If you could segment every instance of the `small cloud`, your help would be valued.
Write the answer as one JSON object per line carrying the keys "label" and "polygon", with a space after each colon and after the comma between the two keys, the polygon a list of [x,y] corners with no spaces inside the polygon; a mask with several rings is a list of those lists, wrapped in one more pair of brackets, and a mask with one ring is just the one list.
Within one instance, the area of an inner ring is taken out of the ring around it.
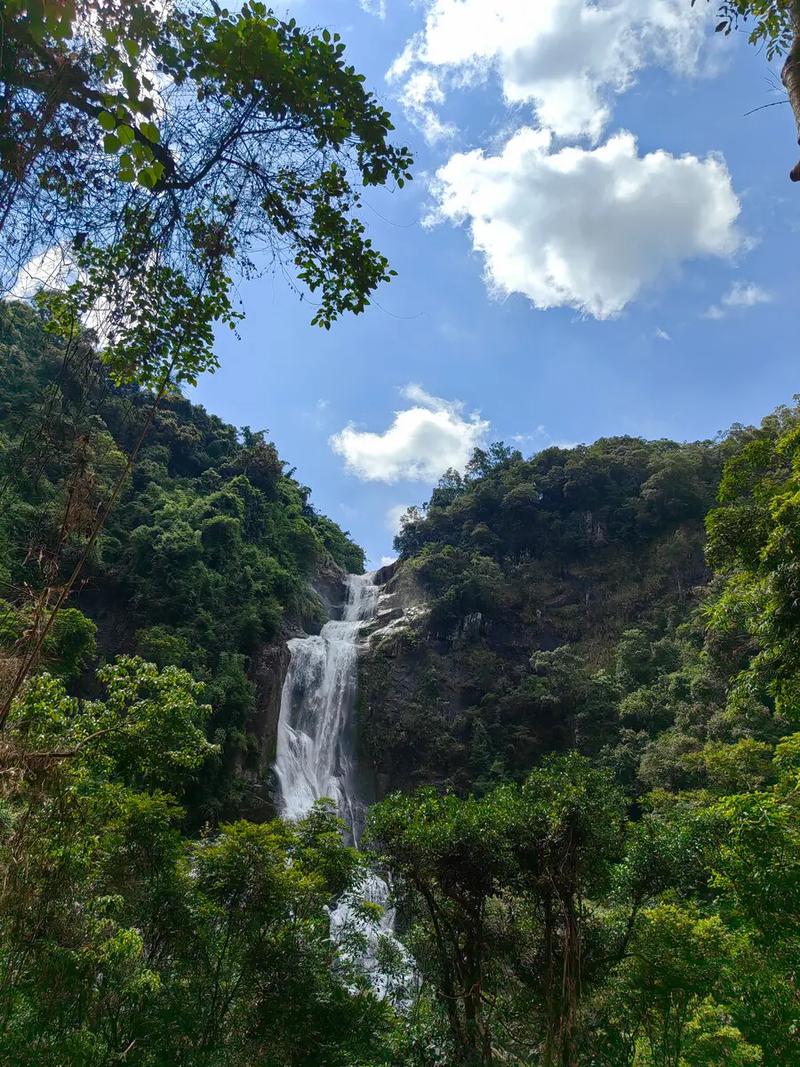
{"label": "small cloud", "polygon": [[40,289],[55,290],[64,288],[74,276],[75,268],[69,256],[62,247],[55,246],[34,257],[21,268],[13,286],[8,294],[8,299],[25,301],[33,298]]}
{"label": "small cloud", "polygon": [[325,429],[325,417],[331,403],[326,399],[320,398],[315,403],[313,409],[302,412],[303,417],[309,421],[315,429],[320,430]]}
{"label": "small cloud", "polygon": [[364,12],[375,16],[381,19],[386,19],[386,5],[385,0],[359,0],[359,5]]}
{"label": "small cloud", "polygon": [[570,449],[575,447],[581,442],[555,439],[551,436],[544,425],[540,423],[533,432],[516,434],[512,436],[512,441],[522,448],[530,447],[535,453],[551,447],[555,447],[563,449]]}
{"label": "small cloud", "polygon": [[393,536],[400,532],[402,518],[408,510],[409,505],[405,504],[399,504],[391,506],[386,514],[385,523],[387,529]]}
{"label": "small cloud", "polygon": [[714,320],[723,319],[728,313],[741,309],[745,309],[772,302],[772,295],[754,283],[748,282],[738,282],[733,284],[729,291],[722,297],[719,304],[710,306],[704,314],[704,317]]}
{"label": "small cloud", "polygon": [[672,340],[670,334],[666,331],[660,327],[656,327],[654,334],[655,339],[665,342],[669,342]]}
{"label": "small cloud", "polygon": [[476,412],[465,414],[463,403],[432,396],[417,384],[410,384],[400,391],[411,406],[394,413],[393,421],[383,432],[360,430],[352,423],[330,438],[331,449],[345,460],[346,470],[364,480],[391,483],[404,480],[436,481],[449,467],[463,471],[475,448],[484,443],[490,424]]}
{"label": "small cloud", "polygon": [[381,557],[380,564],[381,567],[385,567],[393,564],[397,562],[398,557],[385,555]]}
{"label": "small cloud", "polygon": [[512,441],[519,445],[526,445],[536,443],[548,438],[545,426],[540,423],[533,432],[523,433],[518,433],[512,436]]}
{"label": "small cloud", "polygon": [[456,128],[450,123],[443,121],[436,110],[436,105],[441,105],[444,101],[444,93],[437,75],[429,70],[421,70],[411,75],[404,85],[400,95],[402,104],[414,122],[422,132],[427,142],[431,144],[455,136]]}

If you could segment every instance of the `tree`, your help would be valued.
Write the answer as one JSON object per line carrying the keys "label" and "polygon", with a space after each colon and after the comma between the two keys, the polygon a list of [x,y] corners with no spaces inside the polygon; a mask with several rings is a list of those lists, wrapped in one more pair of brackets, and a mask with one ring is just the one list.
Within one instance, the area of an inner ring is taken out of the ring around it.
{"label": "tree", "polygon": [[51,314],[64,330],[77,312],[101,320],[108,361],[119,378],[159,386],[164,375],[187,382],[214,365],[212,323],[236,324],[230,269],[245,275],[259,268],[255,261],[292,262],[300,282],[321,299],[313,321],[327,327],[342,311],[362,311],[375,287],[390,276],[386,259],[373,247],[359,218],[361,185],[403,184],[409,175],[410,153],[389,143],[390,118],[344,58],[345,47],[338,35],[306,33],[293,20],[281,21],[259,0],[234,11],[189,0],[166,8],[149,0],[113,3],[4,0],[0,119],[0,232],[3,236],[2,289],[7,292],[23,262],[51,247],[65,251],[80,276]]}
{"label": "tree", "polygon": [[3,1061],[24,1067],[103,1067],[120,1061],[135,1067],[198,1067],[263,1065],[267,1067],[376,1067],[387,1062],[393,1012],[372,994],[364,977],[337,955],[330,933],[329,906],[344,893],[352,892],[363,874],[358,855],[343,842],[341,824],[331,809],[321,804],[300,822],[234,823],[190,841],[180,831],[186,814],[175,798],[215,754],[201,730],[210,709],[199,703],[200,689],[186,671],[125,658],[104,670],[105,698],[80,702],[69,697],[59,679],[36,675],[16,702],[0,747],[0,1042]]}
{"label": "tree", "polygon": [[413,934],[414,956],[426,979],[432,982],[449,1025],[456,1063],[484,1064],[503,1059],[497,1041],[500,1021],[522,1048],[536,1046],[543,1067],[574,1067],[578,1064],[580,992],[587,980],[586,932],[591,920],[587,898],[601,898],[609,890],[611,865],[621,856],[624,823],[621,796],[605,773],[592,769],[587,760],[575,753],[548,761],[521,785],[502,785],[481,798],[461,798],[427,789],[410,796],[395,794],[371,810],[368,824],[370,844],[398,878],[407,908],[421,919]]}
{"label": "tree", "polygon": [[727,464],[720,489],[719,506],[707,516],[709,561],[727,578],[719,596],[708,605],[712,630],[741,635],[751,653],[732,691],[759,694],[765,699],[790,710],[795,706],[800,688],[800,641],[798,637],[798,549],[800,545],[800,418],[797,407],[780,409],[746,437],[735,457]]}
{"label": "tree", "polygon": [[704,917],[693,908],[685,909],[673,904],[659,904],[641,914],[629,956],[623,969],[628,998],[627,1007],[631,1021],[641,1029],[645,1049],[654,1067],[680,1067],[687,1062],[683,1056],[692,1019],[705,997],[724,988],[726,973],[735,963],[735,940],[716,916]]}
{"label": "tree", "polygon": [[[725,0],[719,5],[717,31],[728,35],[741,23],[754,23],[749,35],[750,43],[765,48],[768,61],[780,55],[786,55],[781,76],[795,120],[798,144],[800,141],[800,0]],[[800,182],[800,161],[791,170],[790,177],[793,182]]]}
{"label": "tree", "polygon": [[613,863],[622,857],[625,821],[621,794],[608,775],[591,767],[587,759],[575,753],[551,759],[530,774],[520,791],[510,835],[520,886],[526,890],[529,905],[534,908],[539,931],[537,959],[540,1001],[543,1007],[544,1029],[541,1060],[544,1067],[576,1067],[579,1063],[579,1006],[587,975],[586,932],[591,912],[587,900],[601,899],[608,890]]}
{"label": "tree", "polygon": [[461,799],[426,789],[410,797],[395,793],[370,811],[367,836],[371,847],[401,880],[420,909],[430,953],[421,940],[417,946],[424,955],[422,962],[448,1020],[450,1035],[457,1062],[469,1065],[493,1063],[491,1019],[491,950],[487,919],[488,901],[509,882],[507,827],[507,794],[500,790],[485,797]]}

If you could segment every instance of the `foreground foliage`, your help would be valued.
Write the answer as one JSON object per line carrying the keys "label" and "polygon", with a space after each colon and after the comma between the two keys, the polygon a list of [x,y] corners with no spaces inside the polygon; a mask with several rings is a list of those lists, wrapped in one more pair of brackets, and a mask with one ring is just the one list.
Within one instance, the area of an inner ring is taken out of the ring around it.
{"label": "foreground foliage", "polygon": [[103,321],[104,357],[117,379],[159,389],[167,381],[191,381],[214,365],[213,324],[234,325],[241,316],[232,296],[233,277],[289,262],[304,290],[316,295],[315,323],[328,327],[342,313],[363,311],[374,289],[391,276],[386,258],[373,247],[361,218],[361,189],[408,178],[409,151],[390,142],[391,119],[346,59],[339,34],[304,32],[294,20],[281,20],[262,2],[245,3],[235,10],[191,0],[165,5],[148,0],[107,3],[3,0],[0,23],[0,294],[8,294],[21,267],[38,255],[55,261],[62,260],[73,270],[46,298],[54,328],[71,335],[80,316],[89,312]]}
{"label": "foreground foliage", "polygon": [[4,875],[0,895],[0,1059],[14,1065],[197,1064],[351,1064],[383,1062],[388,1012],[334,954],[326,907],[360,879],[358,856],[343,844],[337,818],[322,805],[301,823],[229,824],[213,835],[189,841],[179,833],[183,814],[176,798],[211,753],[203,731],[210,708],[200,703],[201,689],[184,670],[124,657],[101,673],[105,697],[80,703],[67,695],[62,683],[45,674],[34,679],[17,702],[2,739],[3,795],[0,861]]}

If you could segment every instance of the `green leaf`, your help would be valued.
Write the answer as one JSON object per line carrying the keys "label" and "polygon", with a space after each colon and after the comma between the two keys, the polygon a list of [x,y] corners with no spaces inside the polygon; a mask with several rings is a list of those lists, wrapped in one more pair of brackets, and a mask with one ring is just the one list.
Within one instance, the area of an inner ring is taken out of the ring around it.
{"label": "green leaf", "polygon": [[107,133],[103,139],[104,152],[111,154],[116,152],[120,146],[120,139],[113,133]]}
{"label": "green leaf", "polygon": [[106,131],[112,131],[116,128],[117,122],[115,117],[109,111],[101,111],[98,116],[99,125]]}
{"label": "green leaf", "polygon": [[134,129],[128,125],[120,125],[115,132],[120,144],[125,145],[131,144],[135,138]]}
{"label": "green leaf", "polygon": [[142,122],[139,127],[141,133],[150,141],[156,144],[160,142],[160,132],[158,128],[155,124],[148,122]]}

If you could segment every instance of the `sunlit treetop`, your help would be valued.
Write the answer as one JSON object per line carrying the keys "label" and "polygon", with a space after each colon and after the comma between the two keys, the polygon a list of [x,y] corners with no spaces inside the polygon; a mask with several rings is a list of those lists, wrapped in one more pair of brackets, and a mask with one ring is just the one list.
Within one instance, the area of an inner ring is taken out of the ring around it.
{"label": "sunlit treetop", "polygon": [[234,327],[239,315],[232,294],[234,276],[247,277],[269,268],[283,270],[314,306],[312,322],[327,328],[341,313],[363,311],[376,287],[393,275],[386,258],[372,245],[360,216],[362,187],[392,184],[400,188],[411,175],[408,149],[391,144],[391,118],[345,57],[345,46],[336,33],[306,31],[255,0],[234,11],[212,4],[117,0],[4,0],[0,5],[0,289],[9,293],[22,265],[55,247],[63,254],[72,286],[45,301],[58,329],[82,314],[98,327],[116,377],[154,385],[166,375],[188,382],[213,365],[212,328],[217,321]]}

